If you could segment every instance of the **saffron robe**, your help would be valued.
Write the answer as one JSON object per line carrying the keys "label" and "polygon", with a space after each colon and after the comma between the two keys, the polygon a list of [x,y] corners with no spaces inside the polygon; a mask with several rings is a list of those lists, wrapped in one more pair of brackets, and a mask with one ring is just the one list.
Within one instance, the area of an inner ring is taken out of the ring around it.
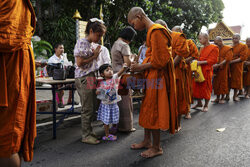
{"label": "saffron robe", "polygon": [[34,141],[36,134],[36,112],[35,89],[35,66],[33,52],[31,46],[31,38],[35,30],[35,14],[30,1],[28,0],[2,0],[0,4],[0,72],[0,90],[3,90],[0,94],[0,157],[4,157],[8,158],[15,153],[21,153],[25,161],[31,161],[33,157],[33,151]]}
{"label": "saffron robe", "polygon": [[219,49],[219,56],[218,63],[220,63],[225,60],[226,60],[226,64],[225,64],[217,70],[216,74],[213,79],[213,84],[214,94],[217,95],[221,95],[228,94],[229,90],[228,83],[229,62],[232,60],[233,56],[233,50],[231,46],[224,45],[223,47]]}
{"label": "saffron robe", "polygon": [[230,69],[231,79],[230,84],[231,88],[240,90],[243,89],[243,64],[246,59],[247,61],[247,54],[248,50],[247,45],[240,43],[235,46],[233,46],[233,60],[236,59],[240,58],[242,61],[243,62],[235,63],[230,65]]}
{"label": "saffron robe", "polygon": [[193,81],[193,97],[199,99],[203,99],[210,100],[211,96],[212,88],[212,80],[213,70],[212,66],[217,63],[218,58],[219,54],[219,50],[217,46],[212,44],[201,49],[199,60],[200,61],[207,61],[207,64],[201,65],[203,76],[204,74],[205,81],[200,83],[198,82]]}
{"label": "saffron robe", "polygon": [[177,109],[179,114],[186,114],[189,112],[191,101],[189,89],[189,83],[188,70],[185,61],[185,57],[186,59],[189,55],[189,50],[188,43],[184,34],[182,33],[177,32],[173,32],[171,33],[172,39],[172,54],[174,59],[177,55],[181,57],[182,58],[178,65],[175,68],[176,81],[177,97]]}
{"label": "saffron robe", "polygon": [[[246,68],[247,71],[245,72],[243,78],[244,80],[243,85],[246,86],[250,86],[250,66],[249,64]],[[250,48],[248,48],[248,57],[247,61],[250,62]]]}
{"label": "saffron robe", "polygon": [[[153,67],[144,71],[144,77],[146,80],[145,96],[142,102],[140,110],[139,121],[139,125],[147,129],[158,129],[167,130],[169,129],[170,133],[174,134],[177,127],[177,120],[178,118],[176,98],[176,87],[174,70],[174,66],[171,51],[172,51],[171,44],[171,36],[168,30],[164,27],[159,24],[155,24],[148,28],[146,45],[147,45],[146,57],[143,62],[143,64],[150,63]],[[155,83],[156,79],[160,82],[157,84]],[[154,82],[153,84],[150,85],[150,81],[152,83],[153,80]]]}
{"label": "saffron robe", "polygon": [[[187,69],[188,81],[189,97],[192,104],[193,102],[193,81],[191,68],[190,64],[187,64]],[[199,52],[197,47],[195,43],[190,39],[188,39],[187,42],[188,42],[189,52],[190,52],[188,57],[192,57],[197,60],[199,59]]]}

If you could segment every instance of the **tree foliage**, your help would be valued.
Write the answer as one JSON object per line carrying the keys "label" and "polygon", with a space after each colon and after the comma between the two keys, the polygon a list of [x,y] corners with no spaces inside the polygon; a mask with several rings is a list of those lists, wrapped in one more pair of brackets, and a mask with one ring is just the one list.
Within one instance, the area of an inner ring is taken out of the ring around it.
{"label": "tree foliage", "polygon": [[[170,29],[174,26],[184,24],[184,32],[188,38],[196,38],[201,29],[202,26],[207,26],[211,23],[220,21],[222,18],[222,11],[224,7],[222,0],[135,0],[131,1],[127,0],[80,0],[76,1],[64,0],[33,0],[36,5],[35,8],[38,15],[38,28],[36,34],[40,35],[44,39],[48,41],[54,45],[63,42],[65,46],[65,49],[68,55],[73,55],[73,50],[75,43],[75,22],[72,17],[76,9],[78,9],[83,19],[84,20],[88,20],[93,17],[99,17],[100,5],[103,5],[104,22],[107,27],[107,32],[105,36],[105,44],[110,48],[118,36],[121,29],[128,25],[127,20],[127,14],[131,7],[136,6],[142,7],[150,18],[154,21],[158,19],[162,19],[166,21]],[[139,46],[142,42],[143,37],[147,33],[145,31],[139,32],[132,45],[132,50],[136,51]]]}
{"label": "tree foliage", "polygon": [[49,58],[50,55],[52,55],[52,51],[53,47],[52,46],[49,42],[42,40],[37,41],[33,39],[32,38],[33,49],[35,57],[35,58],[40,57]]}

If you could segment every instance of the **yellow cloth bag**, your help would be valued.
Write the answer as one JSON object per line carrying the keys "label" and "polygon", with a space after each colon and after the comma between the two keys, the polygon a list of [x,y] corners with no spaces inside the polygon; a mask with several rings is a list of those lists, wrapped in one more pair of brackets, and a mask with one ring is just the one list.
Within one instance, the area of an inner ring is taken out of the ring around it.
{"label": "yellow cloth bag", "polygon": [[202,70],[200,64],[198,67],[197,63],[197,60],[194,60],[191,64],[191,71],[194,72],[194,76],[195,82],[204,82],[205,80],[204,76],[203,75]]}

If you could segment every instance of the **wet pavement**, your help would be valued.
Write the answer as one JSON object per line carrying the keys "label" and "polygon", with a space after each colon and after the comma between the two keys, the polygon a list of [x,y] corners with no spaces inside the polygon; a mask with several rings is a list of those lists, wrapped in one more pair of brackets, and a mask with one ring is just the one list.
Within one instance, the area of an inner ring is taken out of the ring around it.
{"label": "wet pavement", "polygon": [[[188,120],[182,119],[182,129],[178,134],[171,135],[167,132],[161,132],[161,144],[164,151],[164,155],[150,159],[146,159],[139,156],[143,150],[130,150],[130,144],[143,140],[143,128],[139,127],[138,122],[138,118],[139,114],[137,110],[134,113],[134,125],[137,131],[130,133],[118,133],[118,141],[103,142],[98,145],[90,145],[81,143],[81,131],[80,118],[77,118],[63,122],[58,128],[56,141],[52,139],[52,125],[38,126],[38,136],[35,141],[34,158],[32,162],[28,163],[23,162],[22,167],[79,167],[134,167],[138,166],[143,167],[227,167],[246,167],[250,166],[250,99],[243,99],[239,102],[233,102],[232,99],[229,103],[217,105],[210,104],[208,113],[204,113],[197,110],[191,110],[192,119]],[[104,134],[101,122],[94,122],[93,126],[95,131],[99,134]],[[216,132],[217,128],[225,128],[224,132]],[[134,107],[139,107],[136,103]]]}

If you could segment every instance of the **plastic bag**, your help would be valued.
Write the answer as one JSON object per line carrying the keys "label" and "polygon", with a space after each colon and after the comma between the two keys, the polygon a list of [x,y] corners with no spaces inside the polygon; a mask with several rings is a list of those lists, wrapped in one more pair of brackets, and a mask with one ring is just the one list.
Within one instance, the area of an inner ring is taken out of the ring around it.
{"label": "plastic bag", "polygon": [[192,62],[191,65],[191,71],[194,72],[194,76],[195,82],[204,82],[205,80],[204,76],[202,72],[201,66],[199,65],[197,65],[197,60],[196,60]]}

